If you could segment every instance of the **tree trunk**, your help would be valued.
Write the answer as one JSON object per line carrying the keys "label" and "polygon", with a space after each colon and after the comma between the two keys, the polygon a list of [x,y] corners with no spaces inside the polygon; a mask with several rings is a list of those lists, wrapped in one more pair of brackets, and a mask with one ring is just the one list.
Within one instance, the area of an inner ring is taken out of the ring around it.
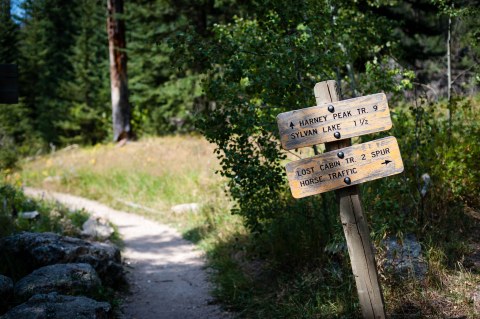
{"label": "tree trunk", "polygon": [[107,0],[108,15],[107,18],[107,26],[109,46],[110,71],[111,87],[112,110],[113,130],[113,139],[117,142],[124,139],[130,139],[134,136],[131,127],[131,110],[128,98],[127,63],[125,32],[125,25],[123,20],[117,18],[116,14],[123,14],[123,0]]}
{"label": "tree trunk", "polygon": [[452,99],[451,92],[452,94],[452,79],[451,74],[452,76],[451,67],[451,29],[452,21],[451,14],[449,14],[448,21],[447,47],[447,89],[448,111],[448,141],[450,142],[452,131],[452,118],[453,114]]}

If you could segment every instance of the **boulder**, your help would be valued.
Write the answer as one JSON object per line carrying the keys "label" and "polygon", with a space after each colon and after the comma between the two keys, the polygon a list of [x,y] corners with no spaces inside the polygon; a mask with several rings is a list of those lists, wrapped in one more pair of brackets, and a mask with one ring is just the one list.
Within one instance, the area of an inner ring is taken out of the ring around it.
{"label": "boulder", "polygon": [[0,314],[5,312],[13,295],[13,291],[14,287],[12,279],[8,277],[1,275],[0,276]]}
{"label": "boulder", "polygon": [[101,240],[108,239],[114,232],[114,230],[105,219],[98,217],[94,216],[90,216],[88,220],[82,225],[82,230],[81,235],[94,238]]}
{"label": "boulder", "polygon": [[21,278],[15,285],[14,292],[16,301],[25,301],[36,294],[46,294],[51,292],[55,292],[67,295],[76,295],[81,294],[90,296],[96,292],[101,285],[101,282],[95,270],[91,265],[83,263],[72,263],[70,264],[58,264],[41,267],[25,277]]}
{"label": "boulder", "polygon": [[31,220],[36,218],[40,215],[38,211],[33,211],[29,212],[23,212],[19,214],[19,217],[23,219],[26,219]]}
{"label": "boulder", "polygon": [[176,214],[193,213],[197,214],[200,210],[200,204],[196,203],[185,203],[187,204],[182,204],[176,205],[171,207],[171,211]]}
{"label": "boulder", "polygon": [[408,234],[400,241],[396,236],[392,236],[382,241],[382,243],[385,249],[385,258],[384,265],[385,269],[393,272],[403,278],[412,277],[423,280],[427,272],[427,264],[422,255],[420,242],[418,242],[413,234]]}
{"label": "boulder", "polygon": [[471,296],[473,304],[474,313],[477,315],[480,315],[480,286],[479,284],[473,292]]}
{"label": "boulder", "polygon": [[48,294],[38,294],[33,296],[26,302],[12,309],[2,316],[0,316],[0,319],[94,319],[113,319],[113,312],[109,303],[105,302],[98,302],[92,299],[86,297],[80,296],[75,297],[62,295],[54,293]]}
{"label": "boulder", "polygon": [[121,263],[120,251],[114,246],[103,243],[88,242],[80,239],[62,236],[52,233],[37,233],[24,232],[0,239],[0,260],[7,260],[7,263],[0,263],[0,273],[8,274],[12,277],[18,279],[30,273],[34,270],[44,266],[62,263],[88,263],[97,271],[104,284],[114,286],[118,283],[124,283],[123,270]]}

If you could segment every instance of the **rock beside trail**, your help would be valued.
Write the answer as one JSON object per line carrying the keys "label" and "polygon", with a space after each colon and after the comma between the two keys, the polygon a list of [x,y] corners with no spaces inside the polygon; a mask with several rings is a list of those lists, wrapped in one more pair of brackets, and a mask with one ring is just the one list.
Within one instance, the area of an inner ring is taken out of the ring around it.
{"label": "rock beside trail", "polygon": [[24,301],[36,294],[45,294],[54,292],[71,295],[76,295],[80,294],[90,296],[101,286],[101,282],[95,270],[91,265],[83,263],[75,263],[73,264],[58,264],[47,266],[40,268],[18,281],[15,285],[14,293],[16,301]]}
{"label": "rock beside trail", "polygon": [[196,203],[189,203],[185,204],[181,204],[177,205],[171,207],[171,211],[176,214],[195,213],[195,214],[199,212],[200,210],[200,204]]}
{"label": "rock beside trail", "polygon": [[386,251],[386,259],[384,263],[385,269],[393,271],[396,274],[403,278],[412,277],[419,279],[423,279],[427,272],[427,264],[422,255],[420,242],[418,242],[413,234],[408,234],[400,241],[397,237],[393,236],[385,239],[382,243]]}
{"label": "rock beside trail", "polygon": [[0,314],[4,312],[7,308],[9,303],[12,298],[14,289],[13,280],[8,277],[1,275],[0,276]]}
{"label": "rock beside trail", "polygon": [[0,316],[0,319],[95,319],[113,319],[113,313],[110,304],[103,302],[98,302],[89,298],[81,296],[76,297],[70,296],[60,295],[56,293],[40,294],[35,295],[26,302],[12,309],[2,316]]}
{"label": "rock beside trail", "polygon": [[8,261],[5,263],[0,263],[0,272],[9,275],[18,279],[30,273],[34,270],[41,267],[49,265],[65,263],[88,263],[97,271],[104,284],[112,286],[119,283],[123,283],[123,269],[121,263],[120,251],[114,246],[102,243],[93,243],[75,238],[62,236],[52,233],[37,233],[24,232],[0,239],[0,260]]}
{"label": "rock beside trail", "polygon": [[478,285],[472,294],[471,299],[472,297],[473,305],[473,306],[475,313],[476,314],[480,315],[480,285]]}
{"label": "rock beside trail", "polygon": [[105,219],[98,217],[94,216],[90,216],[86,222],[82,226],[82,230],[81,235],[89,237],[96,238],[102,240],[108,239],[114,232],[114,230]]}

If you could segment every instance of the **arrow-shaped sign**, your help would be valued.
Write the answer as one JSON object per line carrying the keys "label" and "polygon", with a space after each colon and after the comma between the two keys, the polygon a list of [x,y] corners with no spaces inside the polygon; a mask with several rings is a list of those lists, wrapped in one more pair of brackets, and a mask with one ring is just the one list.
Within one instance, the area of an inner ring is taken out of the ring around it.
{"label": "arrow-shaped sign", "polygon": [[352,99],[339,101],[279,114],[277,119],[282,147],[287,150],[310,146],[314,145],[373,133],[388,130],[392,127],[386,94],[379,93]]}
{"label": "arrow-shaped sign", "polygon": [[[349,147],[325,153],[312,157],[291,162],[286,165],[287,176],[289,181],[293,196],[299,198],[366,182],[395,174],[401,173],[404,169],[397,141],[393,136],[384,138],[361,144],[354,145]],[[378,167],[378,162],[386,166]]]}

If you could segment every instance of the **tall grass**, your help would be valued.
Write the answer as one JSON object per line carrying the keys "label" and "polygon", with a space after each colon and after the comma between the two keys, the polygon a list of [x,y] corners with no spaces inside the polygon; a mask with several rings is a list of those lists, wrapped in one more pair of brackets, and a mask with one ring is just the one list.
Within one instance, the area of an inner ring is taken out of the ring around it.
{"label": "tall grass", "polygon": [[218,163],[213,155],[213,146],[200,138],[165,137],[167,138],[148,138],[138,142],[131,142],[121,147],[113,145],[97,146],[81,149],[73,147],[24,163],[22,176],[24,184],[59,191],[67,192],[99,200],[117,207],[123,202],[137,203],[159,211],[158,215],[163,215],[172,205],[193,202],[207,203],[213,199],[225,198],[221,190],[222,181],[215,173]]}

